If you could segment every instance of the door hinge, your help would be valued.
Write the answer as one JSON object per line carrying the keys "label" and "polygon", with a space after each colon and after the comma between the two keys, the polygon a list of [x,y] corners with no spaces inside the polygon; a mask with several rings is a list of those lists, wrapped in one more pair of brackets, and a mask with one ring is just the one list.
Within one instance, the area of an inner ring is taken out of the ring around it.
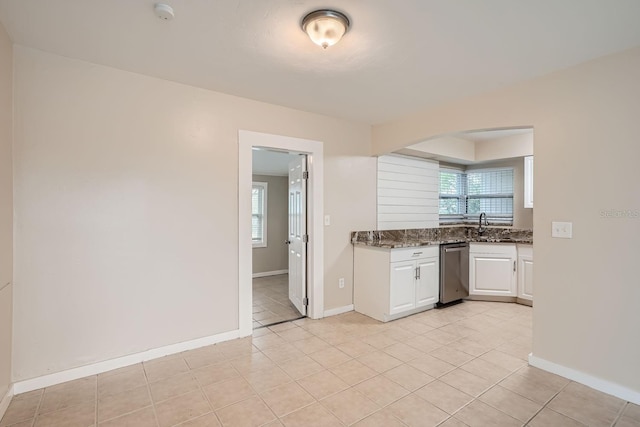
{"label": "door hinge", "polygon": [[304,234],[302,237],[303,243],[308,243],[309,239],[309,238],[308,234]]}
{"label": "door hinge", "polygon": [[308,171],[304,171],[302,174],[302,178],[305,179],[309,179],[309,173]]}
{"label": "door hinge", "polygon": [[309,301],[308,298],[309,297],[304,297],[302,300],[302,302],[304,306],[308,306]]}

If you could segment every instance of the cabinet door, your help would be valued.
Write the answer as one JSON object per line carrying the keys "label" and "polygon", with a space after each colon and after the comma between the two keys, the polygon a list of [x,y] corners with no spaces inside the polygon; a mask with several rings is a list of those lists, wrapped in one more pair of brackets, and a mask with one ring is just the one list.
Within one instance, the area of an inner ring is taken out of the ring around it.
{"label": "cabinet door", "polygon": [[420,259],[416,261],[418,276],[416,283],[416,293],[415,295],[416,307],[432,305],[439,301],[439,258],[427,258],[425,259]]}
{"label": "cabinet door", "polygon": [[524,208],[533,208],[533,168],[534,156],[528,156],[524,158]]}
{"label": "cabinet door", "polygon": [[390,301],[389,314],[391,315],[415,308],[415,299],[416,265],[416,261],[407,261],[403,262],[395,262],[390,264],[391,268],[390,279]]}
{"label": "cabinet door", "polygon": [[508,296],[516,296],[515,280],[516,264],[516,258],[510,256],[495,254],[478,254],[470,253],[470,295],[477,295]]}
{"label": "cabinet door", "polygon": [[519,255],[518,260],[518,297],[524,299],[533,300],[533,257],[528,255]]}

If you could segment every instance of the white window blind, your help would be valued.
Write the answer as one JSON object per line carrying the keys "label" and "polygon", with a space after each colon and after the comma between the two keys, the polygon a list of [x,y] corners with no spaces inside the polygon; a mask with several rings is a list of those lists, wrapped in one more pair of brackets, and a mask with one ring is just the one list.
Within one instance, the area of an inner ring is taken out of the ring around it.
{"label": "white window blind", "polygon": [[502,169],[492,169],[467,171],[467,216],[472,217],[477,217],[484,211],[489,219],[513,221],[513,169],[509,168]]}
{"label": "white window blind", "polygon": [[438,213],[438,185],[439,163],[437,162],[397,156],[379,156],[378,161],[377,196],[377,204],[378,230],[384,230],[437,227],[439,222]]}
{"label": "white window blind", "polygon": [[253,247],[267,247],[267,192],[268,184],[265,182],[253,182],[252,189],[252,239]]}
{"label": "white window blind", "polygon": [[500,168],[498,169],[480,169],[463,172],[454,170],[444,169],[440,170],[440,197],[439,212],[441,220],[470,219],[476,220],[482,212],[486,213],[489,221],[513,223],[513,168]]}

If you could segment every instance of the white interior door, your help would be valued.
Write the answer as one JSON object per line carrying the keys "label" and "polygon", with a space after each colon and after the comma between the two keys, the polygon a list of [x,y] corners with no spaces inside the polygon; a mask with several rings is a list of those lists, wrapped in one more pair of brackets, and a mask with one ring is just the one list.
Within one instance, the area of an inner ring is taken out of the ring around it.
{"label": "white interior door", "polygon": [[288,262],[289,274],[289,299],[302,315],[306,315],[307,304],[306,285],[306,253],[308,237],[306,227],[307,223],[306,218],[306,155],[302,155],[289,163],[289,177],[288,236],[287,240],[289,248]]}

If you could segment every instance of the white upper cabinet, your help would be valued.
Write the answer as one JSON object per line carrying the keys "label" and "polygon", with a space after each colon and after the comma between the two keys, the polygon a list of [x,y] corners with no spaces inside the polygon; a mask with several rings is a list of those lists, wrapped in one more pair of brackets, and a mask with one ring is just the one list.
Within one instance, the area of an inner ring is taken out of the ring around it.
{"label": "white upper cabinet", "polygon": [[534,160],[534,156],[528,156],[524,158],[524,208],[533,208],[533,172],[534,166],[533,164]]}

